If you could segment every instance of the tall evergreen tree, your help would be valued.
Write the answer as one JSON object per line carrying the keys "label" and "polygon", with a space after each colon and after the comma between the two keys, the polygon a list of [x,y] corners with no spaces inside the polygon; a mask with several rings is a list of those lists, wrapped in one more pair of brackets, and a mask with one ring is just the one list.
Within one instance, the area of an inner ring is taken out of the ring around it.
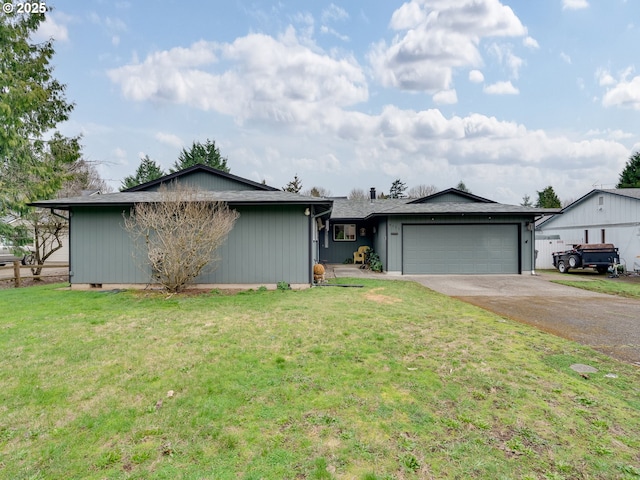
{"label": "tall evergreen tree", "polygon": [[399,179],[396,179],[392,184],[389,194],[389,198],[395,198],[393,199],[402,198],[406,197],[404,192],[408,189],[407,188],[406,184]]}
{"label": "tall evergreen tree", "polygon": [[296,173],[293,180],[289,182],[286,186],[282,188],[283,191],[295,193],[300,193],[302,189],[302,183]]}
{"label": "tall evergreen tree", "polygon": [[552,186],[548,186],[542,191],[537,191],[538,199],[535,206],[538,208],[561,208],[561,202],[554,190]]}
{"label": "tall evergreen tree", "polygon": [[29,201],[52,198],[57,192],[68,175],[68,170],[64,165],[77,161],[80,148],[79,138],[67,138],[57,133],[45,140],[45,134],[54,130],[58,124],[67,120],[74,105],[65,99],[65,86],[53,78],[53,67],[50,63],[55,51],[52,40],[36,43],[31,40],[40,25],[45,19],[45,13],[32,12],[28,14],[0,13],[0,215],[25,209]]}
{"label": "tall evergreen tree", "polygon": [[146,154],[141,160],[140,164],[137,169],[135,175],[132,175],[125,177],[120,188],[121,191],[159,178],[165,175],[165,173],[159,165]]}
{"label": "tall evergreen tree", "polygon": [[635,152],[629,159],[619,177],[619,181],[615,188],[640,188],[640,152]]}
{"label": "tall evergreen tree", "polygon": [[527,193],[523,196],[522,203],[519,205],[527,207],[532,207],[533,205],[531,201],[530,197]]}
{"label": "tall evergreen tree", "polygon": [[[35,214],[35,209],[27,206],[28,202],[53,198],[68,179],[72,177],[69,167],[80,158],[79,137],[65,137],[55,130],[57,126],[68,119],[74,105],[65,99],[65,86],[53,77],[53,67],[50,63],[55,52],[52,40],[36,43],[31,40],[45,18],[45,13],[33,11],[25,14],[5,13],[0,14],[0,217],[8,215],[27,221]],[[18,233],[2,222],[0,228],[2,235],[13,237]]]}
{"label": "tall evergreen tree", "polygon": [[214,141],[207,139],[205,143],[194,142],[189,150],[183,148],[177,160],[169,171],[171,173],[188,168],[195,165],[200,164],[207,166],[226,172],[231,171],[227,165],[227,158],[222,156],[218,147],[216,146]]}
{"label": "tall evergreen tree", "polygon": [[462,192],[471,193],[470,191],[463,181],[461,180],[456,187],[456,189],[462,191]]}

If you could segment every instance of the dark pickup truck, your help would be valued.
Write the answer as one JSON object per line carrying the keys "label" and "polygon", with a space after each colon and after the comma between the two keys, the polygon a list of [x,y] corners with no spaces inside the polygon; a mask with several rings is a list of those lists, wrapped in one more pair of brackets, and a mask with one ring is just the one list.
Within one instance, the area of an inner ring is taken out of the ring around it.
{"label": "dark pickup truck", "polygon": [[553,265],[562,273],[567,273],[570,269],[581,268],[593,268],[599,273],[606,273],[611,266],[619,263],[619,258],[618,249],[612,244],[586,244],[576,245],[570,250],[553,253]]}

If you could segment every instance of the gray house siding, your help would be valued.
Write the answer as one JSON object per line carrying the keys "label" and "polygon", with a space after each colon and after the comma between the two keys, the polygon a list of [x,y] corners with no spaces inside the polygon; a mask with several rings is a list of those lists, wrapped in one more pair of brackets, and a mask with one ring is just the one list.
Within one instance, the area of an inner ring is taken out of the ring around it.
{"label": "gray house siding", "polygon": [[[203,190],[212,191],[236,191],[255,190],[255,188],[245,183],[221,176],[213,175],[209,173],[201,171],[196,171],[183,175],[180,179],[180,183],[189,185]],[[147,191],[159,191],[159,185],[154,185],[144,189]]]}
{"label": "gray house siding", "polygon": [[604,243],[613,243],[619,250],[621,260],[628,270],[640,270],[640,209],[640,199],[623,196],[601,191],[595,192],[570,208],[565,209],[562,214],[551,219],[540,226],[539,233],[543,235],[558,235],[568,249],[572,245],[586,243]]}
{"label": "gray house siding", "polygon": [[133,256],[136,252],[133,242],[123,227],[123,210],[129,210],[123,207],[103,208],[75,208],[71,215],[70,237],[71,253],[70,258],[71,284],[145,283],[149,280],[149,274],[142,272]]}
{"label": "gray house siding", "polygon": [[217,252],[220,259],[217,270],[199,276],[196,283],[242,283],[271,284],[283,281],[294,284],[311,283],[311,262],[309,218],[299,206],[261,206],[259,207],[237,207],[240,216],[226,243]]}
{"label": "gray house siding", "polygon": [[[374,235],[372,229],[372,223],[352,220],[333,220],[328,223],[330,225],[328,234],[329,236],[328,247],[326,247],[323,241],[320,250],[320,261],[326,263],[333,263],[340,264],[349,259],[353,260],[353,253],[361,246],[368,246],[373,248],[374,245],[373,240]],[[334,225],[354,224],[356,227],[356,236],[355,241],[334,240]],[[360,235],[360,228],[365,228],[366,232],[364,236]]]}
{"label": "gray house siding", "polygon": [[373,247],[375,251],[379,256],[383,266],[383,270],[387,270],[387,219],[382,219],[384,220],[380,220],[376,227],[376,232],[374,238],[374,243]]}
{"label": "gray house siding", "polygon": [[[403,225],[407,224],[411,225],[466,224],[483,223],[487,224],[487,216],[481,217],[470,215],[465,217],[459,216],[425,217],[421,216],[407,216],[389,217],[388,222],[387,240],[388,244],[388,256],[386,270],[391,273],[401,274],[403,269],[403,240],[402,236],[403,230]],[[498,224],[513,224],[517,226],[520,240],[519,249],[519,259],[521,271],[533,271],[534,267],[533,260],[533,244],[534,232],[527,228],[527,223],[533,221],[533,217],[509,216],[501,216],[492,222]]]}
{"label": "gray house siding", "polygon": [[[311,271],[309,219],[298,206],[258,206],[237,208],[240,216],[226,242],[216,253],[220,259],[216,270],[203,273],[196,279],[196,283],[230,284],[241,283],[273,284],[282,281],[293,284],[310,283]],[[72,272],[71,284],[147,284],[150,280],[149,268],[143,262],[134,260],[135,246],[123,227],[122,208],[77,208],[73,210],[71,230],[71,242],[73,249],[70,268]]]}

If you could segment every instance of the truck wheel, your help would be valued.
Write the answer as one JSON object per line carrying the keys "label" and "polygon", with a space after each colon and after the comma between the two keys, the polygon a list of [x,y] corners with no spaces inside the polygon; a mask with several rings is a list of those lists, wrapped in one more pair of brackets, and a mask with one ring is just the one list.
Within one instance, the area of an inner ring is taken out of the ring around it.
{"label": "truck wheel", "polygon": [[573,255],[571,255],[570,257],[569,255],[568,261],[569,267],[574,268],[576,268],[578,265],[579,267],[579,259],[577,256]]}
{"label": "truck wheel", "polygon": [[28,254],[23,257],[22,262],[23,265],[35,265],[36,261],[36,259],[34,254]]}
{"label": "truck wheel", "polygon": [[596,269],[599,274],[603,274],[607,273],[608,269],[608,267],[596,267]]}
{"label": "truck wheel", "polygon": [[565,264],[564,261],[560,260],[561,261],[558,261],[557,267],[560,273],[567,273],[568,271],[568,269]]}

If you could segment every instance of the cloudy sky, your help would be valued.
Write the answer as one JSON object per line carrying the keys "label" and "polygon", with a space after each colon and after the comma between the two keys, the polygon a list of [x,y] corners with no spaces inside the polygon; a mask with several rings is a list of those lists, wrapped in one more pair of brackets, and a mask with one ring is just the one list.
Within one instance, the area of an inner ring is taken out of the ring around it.
{"label": "cloudy sky", "polygon": [[326,0],[227,0],[223,2],[103,0],[47,0],[54,9],[38,35],[56,38],[55,76],[67,85],[67,98],[77,104],[71,119],[61,128],[66,135],[82,134],[85,157],[100,163],[100,172],[116,190],[124,176],[134,173],[142,155],[148,155],[167,169],[192,141],[214,140],[227,160],[232,173],[281,188],[297,174],[306,189],[319,185],[335,195],[346,195],[354,188],[386,192],[398,177],[410,187],[425,183],[445,190],[462,180],[474,194],[513,205],[551,185],[562,200],[577,199],[595,187],[613,188],[626,161],[640,146],[640,2],[633,0]]}

